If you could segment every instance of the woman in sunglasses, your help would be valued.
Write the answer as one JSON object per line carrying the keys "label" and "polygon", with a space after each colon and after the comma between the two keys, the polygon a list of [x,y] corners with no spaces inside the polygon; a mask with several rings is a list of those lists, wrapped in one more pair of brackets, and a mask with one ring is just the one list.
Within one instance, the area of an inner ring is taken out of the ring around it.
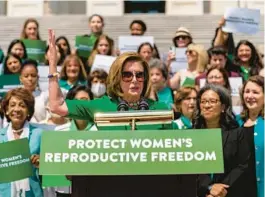
{"label": "woman in sunglasses", "polygon": [[[136,53],[124,53],[118,57],[111,66],[107,80],[107,91],[108,95],[98,99],[90,101],[84,100],[64,100],[58,82],[58,78],[56,72],[56,67],[57,63],[56,60],[55,35],[53,31],[49,29],[49,44],[50,48],[49,71],[49,96],[50,108],[52,112],[62,116],[67,116],[73,119],[79,119],[94,120],[94,114],[97,112],[109,112],[133,110],[145,110],[150,109],[154,110],[159,109],[167,109],[166,104],[144,99],[148,96],[149,78],[149,65]],[[84,177],[77,180],[72,186],[72,196],[88,196],[87,192],[91,192],[86,189],[90,181],[89,177],[83,176]],[[116,187],[114,192],[118,194],[122,188]],[[122,182],[131,183],[125,176]],[[104,184],[110,184],[116,181],[107,181],[107,183],[101,183]],[[121,179],[114,179],[120,183]],[[117,182],[115,185],[119,185]],[[106,192],[105,190],[100,192]]]}
{"label": "woman in sunglasses", "polygon": [[188,65],[188,68],[184,69],[180,69],[170,80],[169,82],[170,87],[174,90],[177,89],[182,86],[191,85],[195,85],[195,78],[205,72],[206,67],[208,62],[208,55],[206,51],[202,45],[190,44],[187,49],[186,53]]}
{"label": "woman in sunglasses", "polygon": [[193,43],[192,38],[192,37],[189,30],[188,29],[184,27],[179,27],[181,28],[178,28],[175,34],[175,35],[172,40],[174,45],[169,52],[167,56],[166,65],[170,66],[172,60],[174,60],[176,56],[175,51],[176,48],[184,48],[188,47],[189,44]]}

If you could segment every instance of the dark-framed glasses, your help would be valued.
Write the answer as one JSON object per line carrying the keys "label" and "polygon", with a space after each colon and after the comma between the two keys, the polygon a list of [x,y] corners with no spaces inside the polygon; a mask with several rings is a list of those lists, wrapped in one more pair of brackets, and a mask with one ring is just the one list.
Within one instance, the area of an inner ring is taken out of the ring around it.
{"label": "dark-framed glasses", "polygon": [[125,82],[130,82],[132,81],[134,76],[135,76],[137,81],[139,82],[143,82],[145,78],[145,76],[144,72],[137,72],[123,71],[122,74],[122,80]]}
{"label": "dark-framed glasses", "polygon": [[202,105],[206,105],[207,103],[211,105],[215,105],[219,102],[221,101],[218,99],[208,99],[210,100],[202,99],[204,100],[200,100],[200,104]]}

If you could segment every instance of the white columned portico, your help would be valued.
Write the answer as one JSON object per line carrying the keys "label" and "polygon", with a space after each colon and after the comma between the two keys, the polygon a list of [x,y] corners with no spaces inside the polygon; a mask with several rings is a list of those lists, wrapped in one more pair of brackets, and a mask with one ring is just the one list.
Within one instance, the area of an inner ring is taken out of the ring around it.
{"label": "white columned portico", "polygon": [[195,0],[168,0],[166,1],[166,5],[165,14],[168,15],[203,15],[203,1],[197,1],[199,0],[193,1]]}
{"label": "white columned portico", "polygon": [[28,16],[26,17],[32,16],[30,17],[43,16],[44,14],[44,0],[8,0],[7,3],[7,16],[13,17]]}
{"label": "white columned portico", "polygon": [[124,13],[124,1],[122,0],[87,0],[87,4],[86,15],[89,16],[93,14],[99,14],[105,16],[122,16]]}

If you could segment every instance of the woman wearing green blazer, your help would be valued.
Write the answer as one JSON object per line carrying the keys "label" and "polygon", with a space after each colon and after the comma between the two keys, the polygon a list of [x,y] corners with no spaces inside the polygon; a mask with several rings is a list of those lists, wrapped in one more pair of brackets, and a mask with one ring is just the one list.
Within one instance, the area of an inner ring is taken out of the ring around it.
{"label": "woman wearing green blazer", "polygon": [[[98,112],[111,112],[135,110],[158,110],[167,109],[166,104],[157,102],[147,99],[149,92],[149,65],[136,53],[125,53],[119,56],[111,66],[107,80],[107,92],[108,96],[91,101],[73,100],[67,100],[65,101],[61,93],[56,72],[56,60],[55,37],[53,30],[49,30],[49,43],[50,47],[49,68],[49,99],[50,107],[53,112],[63,116],[67,116],[74,119],[81,119],[94,120],[94,114]],[[78,180],[72,182],[72,197],[87,196],[91,197],[96,196],[113,196],[117,197],[126,196],[165,196],[167,197],[176,196],[176,192],[182,190],[186,197],[197,195],[194,191],[196,184],[196,180],[187,178],[185,179],[188,183],[189,189],[180,188],[179,176],[170,176],[166,175],[154,176],[127,176],[80,176]],[[151,127],[145,129],[154,129],[153,125]]]}

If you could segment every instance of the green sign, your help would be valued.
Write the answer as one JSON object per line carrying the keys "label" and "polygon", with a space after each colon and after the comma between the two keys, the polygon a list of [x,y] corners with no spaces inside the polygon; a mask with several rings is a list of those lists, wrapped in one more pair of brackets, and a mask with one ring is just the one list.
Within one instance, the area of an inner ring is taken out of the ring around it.
{"label": "green sign", "polygon": [[33,40],[26,39],[22,40],[26,48],[28,57],[29,58],[33,59],[39,62],[43,63],[45,59],[45,51],[47,46],[46,41],[40,40]]}
{"label": "green sign", "polygon": [[6,75],[0,75],[0,96],[3,97],[4,97],[4,96],[8,91],[17,87],[21,86],[19,78],[19,75],[15,74],[10,74]]}
{"label": "green sign", "polygon": [[68,180],[67,180],[66,176],[49,175],[44,175],[42,178],[42,186],[45,187],[58,187],[71,186],[71,182]]}
{"label": "green sign", "polygon": [[[134,131],[119,131],[79,132],[45,132],[42,137],[40,167],[40,174],[45,175],[143,175],[176,174],[218,173],[223,173],[223,161],[221,129],[203,130],[197,130],[174,130]],[[56,144],[56,146],[51,146],[51,144]]]}
{"label": "green sign", "polygon": [[23,179],[32,176],[32,167],[30,159],[30,152],[29,148],[28,139],[27,138],[23,138],[23,139],[16,140],[3,143],[0,143],[0,175],[1,173],[0,179],[0,183],[5,183]]}
{"label": "green sign", "polygon": [[96,37],[92,36],[93,37],[83,36],[76,36],[75,39],[75,47],[77,48],[77,52],[79,56],[87,58],[89,57],[94,45],[95,41],[96,41]]}
{"label": "green sign", "polygon": [[187,77],[186,76],[185,80],[182,85],[183,87],[186,86],[194,86],[195,84],[195,79]]}

